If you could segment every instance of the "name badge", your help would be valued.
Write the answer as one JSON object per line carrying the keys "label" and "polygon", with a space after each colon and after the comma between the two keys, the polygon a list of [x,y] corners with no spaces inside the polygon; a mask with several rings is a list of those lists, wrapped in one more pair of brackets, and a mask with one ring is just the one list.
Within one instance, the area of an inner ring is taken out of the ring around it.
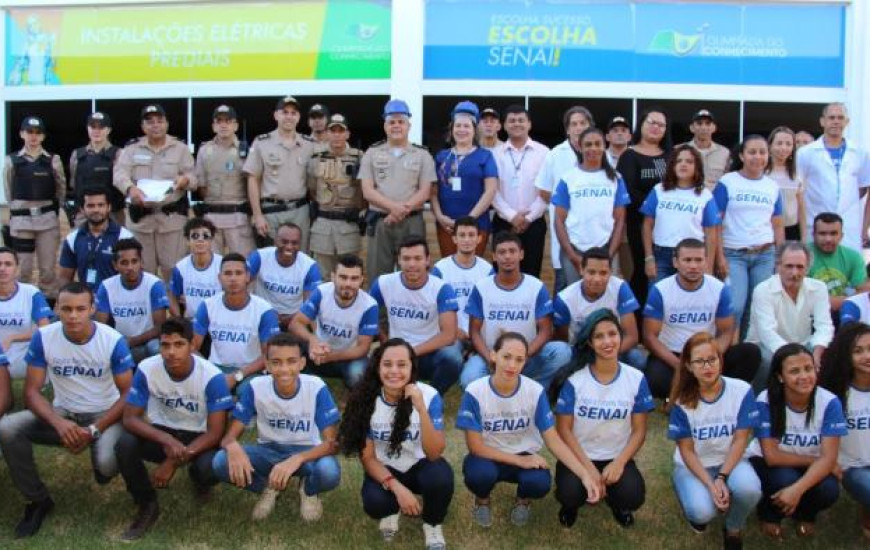
{"label": "name badge", "polygon": [[450,177],[450,183],[452,191],[457,192],[461,191],[461,177],[457,176],[452,176],[454,177]]}
{"label": "name badge", "polygon": [[511,178],[510,183],[510,185],[515,188],[516,188],[520,186],[520,178],[518,174],[516,174]]}
{"label": "name badge", "polygon": [[232,160],[230,160],[226,162],[225,168],[227,172],[231,172],[234,168],[234,161]]}
{"label": "name badge", "polygon": [[95,285],[96,283],[97,278],[97,274],[96,270],[91,268],[92,269],[87,269],[86,274],[86,283],[91,285]]}

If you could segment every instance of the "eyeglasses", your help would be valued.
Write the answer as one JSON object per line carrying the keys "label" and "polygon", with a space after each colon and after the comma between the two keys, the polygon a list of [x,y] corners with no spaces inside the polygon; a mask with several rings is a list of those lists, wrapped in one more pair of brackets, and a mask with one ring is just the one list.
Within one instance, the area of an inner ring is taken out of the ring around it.
{"label": "eyeglasses", "polygon": [[191,241],[196,241],[201,240],[208,241],[213,238],[212,234],[205,232],[199,233],[201,232],[192,232],[189,237]]}
{"label": "eyeglasses", "polygon": [[655,121],[651,120],[644,121],[651,126],[654,126],[660,128],[666,128],[667,124],[664,122]]}
{"label": "eyeglasses", "polygon": [[715,367],[713,366],[718,366],[719,362],[718,356],[711,356],[713,357],[695,359],[690,361],[691,365],[696,368],[702,368],[706,366]]}

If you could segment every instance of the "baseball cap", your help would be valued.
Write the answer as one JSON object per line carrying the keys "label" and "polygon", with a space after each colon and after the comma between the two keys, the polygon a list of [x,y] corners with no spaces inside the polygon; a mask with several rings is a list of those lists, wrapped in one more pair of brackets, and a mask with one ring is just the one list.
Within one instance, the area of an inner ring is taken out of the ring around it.
{"label": "baseball cap", "polygon": [[288,95],[278,100],[275,109],[277,111],[283,110],[287,105],[292,105],[298,110],[299,106],[299,102],[292,96]]}
{"label": "baseball cap", "polygon": [[97,111],[88,116],[87,125],[90,126],[113,127],[112,126],[111,118],[105,113]]}
{"label": "baseball cap", "polygon": [[212,118],[216,119],[220,116],[224,116],[232,120],[237,120],[237,114],[234,108],[225,104],[223,104],[214,109]]}
{"label": "baseball cap", "polygon": [[28,116],[23,119],[21,125],[21,131],[36,130],[41,133],[45,133],[45,127],[44,123],[41,118],[33,116]]}
{"label": "baseball cap", "polygon": [[454,108],[451,114],[451,118],[455,118],[456,114],[467,114],[473,117],[475,122],[479,121],[480,115],[478,107],[474,102],[468,101],[460,101]]}
{"label": "baseball cap", "polygon": [[396,114],[403,115],[411,117],[411,115],[409,107],[405,101],[398,99],[391,99],[385,105],[383,115],[384,118]]}
{"label": "baseball cap", "polygon": [[627,119],[621,116],[614,116],[609,122],[607,126],[608,131],[616,126],[624,126],[630,130],[632,126],[628,123]]}
{"label": "baseball cap", "polygon": [[161,105],[157,104],[149,104],[144,107],[141,112],[141,119],[145,119],[152,115],[157,115],[165,117],[166,114],[164,109]]}
{"label": "baseball cap", "polygon": [[480,118],[490,117],[494,117],[495,118],[500,119],[500,115],[498,111],[493,108],[485,108],[481,113]]}
{"label": "baseball cap", "polygon": [[341,114],[337,113],[330,116],[328,123],[327,128],[330,128],[334,126],[339,126],[345,129],[349,129],[348,122],[345,116]]}
{"label": "baseball cap", "polygon": [[709,110],[705,109],[701,109],[693,115],[692,120],[693,122],[701,119],[706,118],[715,123],[715,118]]}
{"label": "baseball cap", "polygon": [[318,103],[313,105],[312,105],[308,111],[308,117],[329,117],[329,112],[328,108],[324,105]]}

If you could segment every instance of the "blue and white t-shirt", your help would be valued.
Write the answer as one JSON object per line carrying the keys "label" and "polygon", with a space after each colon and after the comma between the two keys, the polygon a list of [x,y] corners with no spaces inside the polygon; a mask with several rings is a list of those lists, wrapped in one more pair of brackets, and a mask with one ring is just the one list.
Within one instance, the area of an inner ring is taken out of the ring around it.
{"label": "blue and white t-shirt", "polygon": [[137,285],[129,289],[124,283],[120,275],[116,275],[103,281],[96,293],[96,308],[98,312],[109,314],[113,318],[115,329],[128,338],[140,335],[154,327],[152,315],[155,311],[169,309],[169,302],[164,283],[161,279],[147,272],[143,272]]}
{"label": "blue and white t-shirt", "polygon": [[386,309],[389,326],[389,338],[401,337],[414,347],[438,335],[440,331],[439,318],[440,313],[458,310],[455,294],[451,286],[437,277],[429,276],[421,288],[411,289],[405,285],[401,271],[379,276],[371,286],[370,293],[375,300]]}
{"label": "blue and white t-shirt", "polygon": [[655,405],[644,374],[631,366],[620,363],[615,378],[606,384],[599,382],[590,367],[583,368],[570,376],[561,389],[555,409],[556,415],[569,415],[573,417],[573,433],[580,446],[591,460],[611,460],[617,457],[627,445],[632,432],[631,419],[632,414],[644,414],[654,409]]}
{"label": "blue and white t-shirt", "polygon": [[[371,418],[367,438],[373,442],[376,458],[383,464],[401,472],[406,472],[425,456],[423,446],[420,416],[416,409],[412,409],[409,425],[404,434],[398,455],[389,456],[390,440],[395,412],[395,405],[388,404],[380,395],[376,402],[375,409]],[[436,430],[443,431],[443,403],[440,395],[433,387],[421,382],[415,382],[422,394],[425,406]]]}
{"label": "blue and white t-shirt", "polygon": [[363,290],[359,290],[357,296],[351,304],[345,307],[339,305],[335,298],[335,284],[329,281],[317,287],[302,307],[301,313],[315,324],[316,328],[315,332],[317,339],[329,345],[332,351],[339,351],[348,349],[356,345],[359,335],[376,336],[378,332],[378,304],[370,295]]}
{"label": "blue and white t-shirt", "polygon": [[30,366],[47,369],[47,379],[52,385],[54,393],[53,406],[75,413],[96,413],[108,410],[121,396],[113,377],[134,368],[134,363],[124,337],[114,329],[101,323],[93,322],[94,332],[85,344],[72,343],[64,333],[62,323],[57,322],[40,328],[34,333],[25,359]]}
{"label": "blue and white t-shirt", "polygon": [[[675,441],[692,438],[694,450],[704,467],[722,466],[729,452],[736,430],[756,428],[759,418],[759,414],[756,406],[755,397],[749,384],[741,380],[722,376],[723,387],[719,396],[710,402],[700,398],[696,407],[691,409],[676,401],[671,410],[668,433],[668,438]],[[685,465],[678,447],[673,455],[675,463]]]}
{"label": "blue and white t-shirt", "polygon": [[[785,429],[779,441],[778,448],[783,451],[798,455],[816,457],[820,456],[822,437],[845,437],[848,432],[841,402],[832,392],[820,387],[816,387],[813,415],[808,425],[806,419],[806,411],[800,412],[794,410],[786,405]],[[755,433],[756,438],[752,441],[747,450],[747,456],[763,456],[759,440],[773,437],[770,410],[766,389],[758,397],[757,402],[759,421]]]}
{"label": "blue and white t-shirt", "polygon": [[653,244],[665,247],[675,247],[684,238],[693,238],[705,241],[704,229],[721,224],[718,208],[711,192],[704,187],[699,195],[694,189],[677,188],[667,191],[663,190],[663,185],[659,182],[649,194],[640,209],[641,213],[655,220],[653,231]]}
{"label": "blue and white t-shirt", "polygon": [[433,268],[431,274],[447,282],[454,290],[457,300],[458,309],[457,314],[458,328],[468,333],[469,327],[469,319],[465,310],[469,297],[474,286],[481,279],[493,274],[492,265],[483,258],[476,257],[473,265],[468,268],[463,267],[458,264],[453,256],[449,256],[438,261]]}
{"label": "blue and white t-shirt", "polygon": [[[16,283],[16,289],[9,298],[0,298],[0,342],[14,334],[28,332],[36,328],[42,319],[51,320],[52,312],[43,294],[33,285],[22,283]],[[29,342],[14,342],[5,352],[12,371],[22,372],[26,370],[25,356]]]}
{"label": "blue and white t-shirt", "polygon": [[526,376],[520,375],[517,387],[511,395],[501,395],[492,387],[491,376],[478,379],[468,385],[463,395],[457,415],[456,425],[457,429],[481,432],[484,445],[510,454],[537,453],[543,446],[542,433],[555,425],[555,420],[548,403],[546,393],[540,384]]}
{"label": "blue and white t-shirt", "polygon": [[863,468],[870,467],[870,390],[861,390],[852,385],[848,391],[847,397],[846,418],[847,435],[841,438],[838,459],[839,465],[845,470],[851,468]]}
{"label": "blue and white t-shirt", "polygon": [[272,375],[256,377],[243,389],[233,411],[233,418],[247,425],[254,416],[257,420],[258,443],[276,443],[284,445],[298,445],[315,446],[322,442],[321,433],[325,428],[337,424],[340,419],[339,411],[326,384],[319,377],[301,374],[297,378],[296,391],[292,396],[284,397],[277,392]]}
{"label": "blue and white t-shirt", "polygon": [[500,333],[511,331],[521,333],[530,343],[537,335],[537,320],[552,314],[552,301],[546,288],[540,280],[528,274],[523,274],[519,285],[513,289],[501,288],[496,281],[496,275],[489,276],[476,284],[469,298],[466,308],[468,316],[482,320],[481,334],[487,347],[492,349]]}
{"label": "blue and white t-shirt", "polygon": [[700,287],[692,291],[686,290],[681,287],[678,279],[679,275],[675,274],[660,281],[651,288],[643,312],[644,316],[661,321],[662,325],[659,339],[668,349],[676,353],[681,353],[685,342],[693,335],[702,331],[716,334],[715,320],[732,316],[733,312],[730,288],[716,278],[709,275],[704,275],[704,280]]}
{"label": "blue and white t-shirt", "polygon": [[862,292],[846,299],[842,304],[839,313],[841,327],[847,323],[859,321],[870,325],[870,292]]}
{"label": "blue and white t-shirt", "polygon": [[162,357],[158,355],[143,360],[134,375],[132,385],[127,397],[127,403],[145,409],[148,417],[152,424],[179,430],[202,433],[207,430],[208,414],[219,411],[230,411],[233,407],[233,401],[224,374],[215,366],[204,358],[195,355],[191,356],[193,367],[190,373],[182,380],[172,378],[166,368]]}
{"label": "blue and white t-shirt", "polygon": [[212,254],[212,259],[208,266],[202,269],[197,269],[190,254],[179,261],[173,269],[170,285],[170,290],[176,299],[184,297],[185,306],[184,317],[192,319],[198,310],[199,306],[205,299],[209,298],[222,291],[222,287],[219,278],[222,256],[218,254]]}
{"label": "blue and white t-shirt", "polygon": [[261,355],[261,346],[273,335],[279,332],[278,315],[264,299],[252,295],[242,308],[234,309],[227,306],[224,301],[224,295],[221,293],[201,303],[193,321],[194,332],[200,336],[211,335],[211,348],[209,360],[220,367],[237,369],[258,359]]}
{"label": "blue and white t-shirt", "polygon": [[611,311],[619,318],[640,309],[640,305],[627,282],[615,276],[610,276],[604,291],[597,299],[591,300],[585,295],[583,288],[583,280],[573,283],[558,293],[553,302],[554,327],[569,326],[569,343],[574,344],[576,337],[589,315],[598,309],[605,308]]}
{"label": "blue and white t-shirt", "polygon": [[712,191],[722,218],[722,241],[725,248],[737,249],[758,246],[774,242],[773,226],[771,222],[772,217],[781,216],[783,211],[780,191],[776,182],[766,175],[754,181],[744,177],[738,172],[730,172],[723,176]]}
{"label": "blue and white t-shirt", "polygon": [[604,170],[588,171],[578,167],[562,175],[561,180],[556,184],[551,200],[552,204],[568,211],[565,223],[570,241],[578,250],[585,251],[593,247],[607,246],[611,240],[614,224],[613,210],[630,204],[631,200],[622,177],[618,175],[616,180],[609,179]]}
{"label": "blue and white t-shirt", "polygon": [[294,314],[299,311],[303,304],[303,293],[313,291],[321,282],[321,276],[318,265],[315,260],[302,252],[298,252],[292,265],[286,267],[279,264],[277,258],[278,252],[276,247],[269,247],[253,251],[249,256],[247,262],[251,276],[254,281],[254,294],[262,298],[272,305],[279,314]]}

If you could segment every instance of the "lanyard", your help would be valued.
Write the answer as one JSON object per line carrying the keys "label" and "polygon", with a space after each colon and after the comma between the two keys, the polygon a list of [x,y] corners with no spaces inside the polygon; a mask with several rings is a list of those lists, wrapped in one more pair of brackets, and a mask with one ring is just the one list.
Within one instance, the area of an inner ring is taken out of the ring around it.
{"label": "lanyard", "polygon": [[95,263],[96,257],[104,238],[106,234],[105,232],[100,235],[100,237],[93,242],[93,246],[88,245],[88,252],[86,260],[86,264],[87,268],[93,268]]}
{"label": "lanyard", "polygon": [[507,149],[508,154],[516,175],[519,176],[522,165],[528,149],[525,147],[518,163],[514,158],[513,153],[511,149]]}

